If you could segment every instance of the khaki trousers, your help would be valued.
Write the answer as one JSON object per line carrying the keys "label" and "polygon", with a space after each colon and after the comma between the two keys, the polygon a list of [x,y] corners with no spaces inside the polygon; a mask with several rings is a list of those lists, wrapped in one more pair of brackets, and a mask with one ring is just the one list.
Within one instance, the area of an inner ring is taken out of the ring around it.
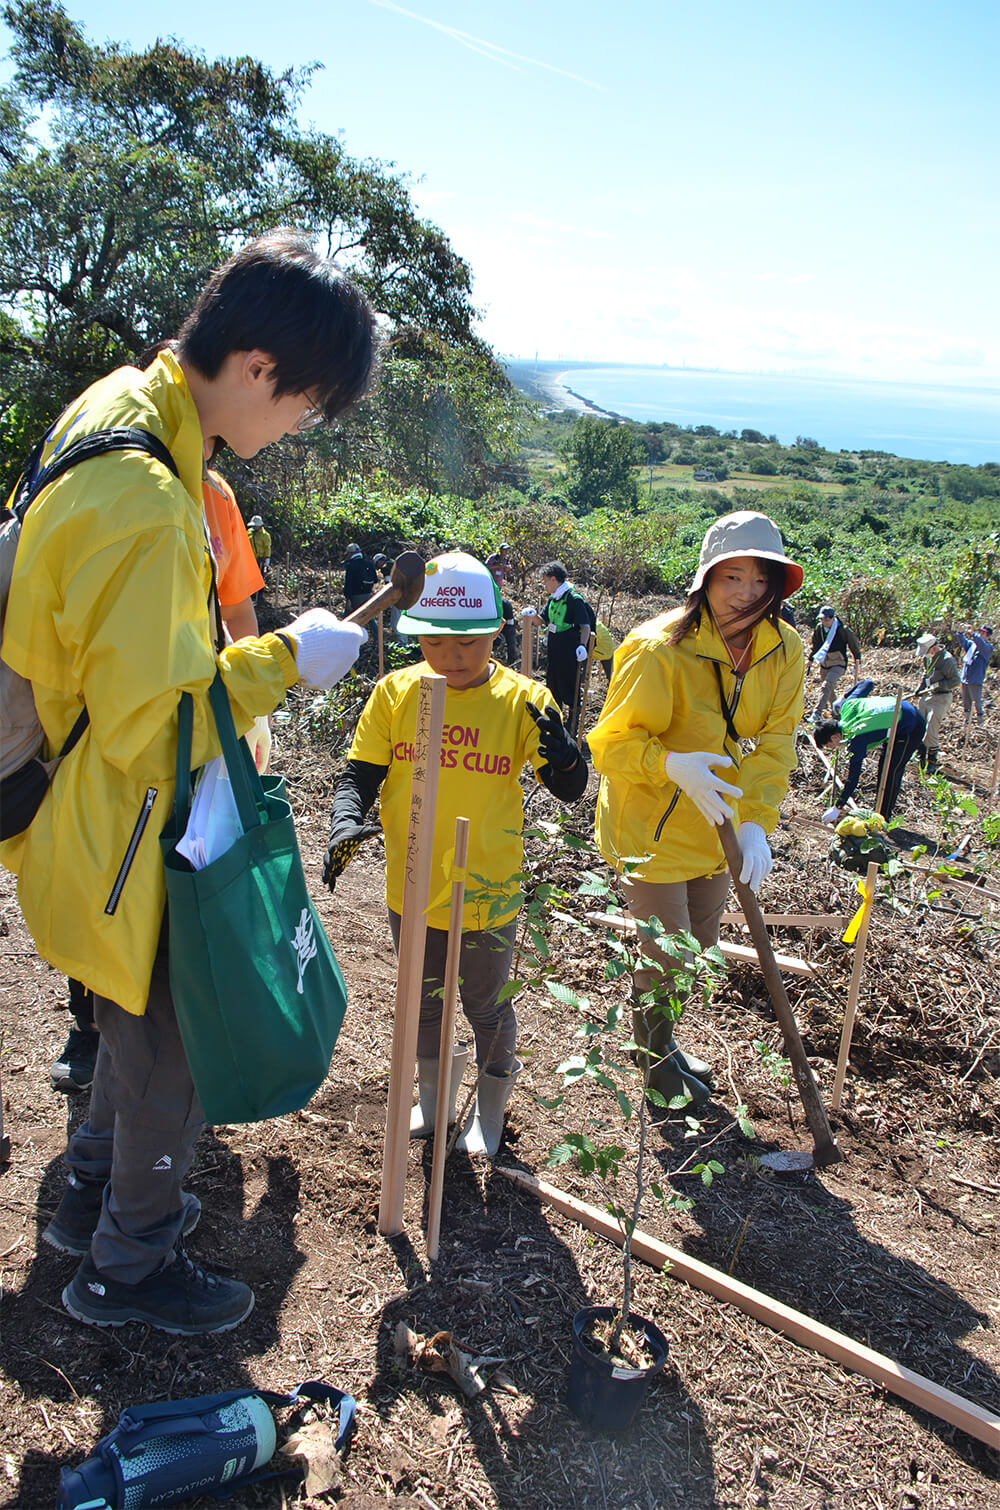
{"label": "khaki trousers", "polygon": [[[659,883],[628,879],[622,883],[629,914],[638,920],[647,921],[653,917],[657,917],[669,934],[683,929],[693,934],[704,949],[718,942],[721,917],[729,890],[730,877],[727,869],[716,874],[674,883]],[[636,998],[676,973],[676,964],[650,941],[642,940],[643,955],[649,957],[649,964],[636,970],[633,975],[633,987]]]}
{"label": "khaki trousers", "polygon": [[953,693],[948,693],[925,694],[918,700],[917,707],[926,719],[926,731],[923,743],[927,752],[940,749],[942,725],[952,704]]}

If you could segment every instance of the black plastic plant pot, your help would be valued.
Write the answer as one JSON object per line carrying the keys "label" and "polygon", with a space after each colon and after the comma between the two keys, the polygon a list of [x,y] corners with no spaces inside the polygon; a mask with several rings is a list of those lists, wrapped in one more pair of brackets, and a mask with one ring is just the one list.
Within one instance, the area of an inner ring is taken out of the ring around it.
{"label": "black plastic plant pot", "polygon": [[651,1380],[663,1369],[668,1355],[668,1341],[652,1322],[635,1315],[629,1317],[628,1328],[648,1350],[651,1360],[647,1366],[635,1369],[615,1362],[605,1353],[594,1350],[594,1339],[589,1346],[584,1337],[594,1321],[612,1320],[617,1313],[612,1307],[588,1307],[577,1312],[573,1321],[574,1353],[569,1375],[568,1404],[570,1409],[586,1427],[603,1434],[612,1434],[627,1429],[643,1402]]}

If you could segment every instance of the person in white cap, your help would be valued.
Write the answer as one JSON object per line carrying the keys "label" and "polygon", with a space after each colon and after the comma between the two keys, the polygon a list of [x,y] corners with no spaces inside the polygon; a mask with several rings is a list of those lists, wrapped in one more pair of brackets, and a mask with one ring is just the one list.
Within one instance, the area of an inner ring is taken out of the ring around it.
{"label": "person in white cap", "polygon": [[266,529],[262,516],[258,513],[251,518],[248,528],[248,533],[253,552],[262,573],[270,567],[272,543],[270,532]]}
{"label": "person in white cap", "polygon": [[[763,514],[740,511],[717,520],[707,532],[686,603],[632,630],[618,650],[602,715],[587,739],[601,781],[596,820],[596,841],[606,861],[621,874],[629,911],[638,919],[658,918],[669,933],[687,929],[705,948],[717,942],[729,879],[716,825],[735,816],[743,862],[740,879],[756,891],[772,867],[767,835],[774,828],[795,760],[795,732],[803,710],[804,656],[799,635],[779,617],[781,605],[802,584],[803,570],[786,556],[778,528]],[[648,963],[633,975],[633,1032],[646,1085],[668,1100],[684,1093],[701,1102],[711,1093],[711,1067],[676,1047],[671,1016],[659,1002],[675,992],[676,965],[647,945]],[[744,755],[741,742],[753,739],[753,749]]]}
{"label": "person in white cap", "polygon": [[852,630],[838,617],[832,604],[820,607],[818,622],[813,632],[807,667],[816,664],[820,681],[820,694],[810,719],[817,725],[827,709],[831,707],[835,687],[846,671],[848,650],[853,657],[855,682],[859,675],[862,652],[859,640]]}
{"label": "person in white cap", "polygon": [[[456,817],[471,819],[459,974],[462,1006],[474,1032],[479,1076],[475,1113],[457,1145],[471,1153],[497,1153],[505,1107],[521,1065],[516,1055],[516,1016],[511,1002],[500,999],[510,972],[520,897],[523,807],[520,773],[526,762],[554,796],[568,803],[583,795],[589,772],[550,695],[539,684],[492,659],[493,645],[505,622],[499,588],[485,565],[464,552],[448,552],[427,562],[424,591],[416,604],[400,615],[400,632],[417,637],[425,661],[390,673],[378,682],[363,711],[333,801],[323,880],[332,887],[364,839],[380,831],[365,818],[379,794],[379,819],[386,838],[386,898],[394,943],[399,946],[413,754],[420,678],[429,669],[447,678],[434,837],[431,890],[417,1049],[418,1101],[411,1116],[411,1138],[433,1132],[438,1081],[439,1044]],[[460,1044],[453,1055],[450,1106],[452,1119],[468,1051]]]}
{"label": "person in white cap", "polygon": [[956,662],[932,632],[927,631],[917,638],[916,647],[923,659],[923,676],[914,694],[916,705],[926,721],[926,731],[924,737],[924,758],[920,761],[929,775],[937,770],[940,748],[942,725],[951,706],[954,694],[961,686],[961,676]]}

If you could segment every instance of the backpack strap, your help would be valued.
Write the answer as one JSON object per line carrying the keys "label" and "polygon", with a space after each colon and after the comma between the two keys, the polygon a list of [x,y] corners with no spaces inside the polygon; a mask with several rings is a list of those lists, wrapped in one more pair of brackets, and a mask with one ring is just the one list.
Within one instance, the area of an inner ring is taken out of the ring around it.
{"label": "backpack strap", "polygon": [[[22,524],[27,511],[43,489],[76,464],[100,455],[115,451],[134,450],[150,454],[178,478],[179,472],[172,454],[163,441],[149,430],[138,426],[123,426],[104,429],[78,437],[39,471],[39,464],[48,435],[37,444],[27,459],[10,506],[12,512]],[[89,713],[84,706],[56,758],[61,761],[75,747],[89,723]]]}
{"label": "backpack strap", "polygon": [[125,426],[104,429],[80,436],[63,449],[39,472],[38,465],[47,436],[34,448],[26,463],[10,506],[21,522],[39,493],[71,467],[81,462],[112,451],[137,450],[151,455],[169,469],[174,476],[179,476],[177,465],[169,449],[161,439],[147,429],[137,426]]}

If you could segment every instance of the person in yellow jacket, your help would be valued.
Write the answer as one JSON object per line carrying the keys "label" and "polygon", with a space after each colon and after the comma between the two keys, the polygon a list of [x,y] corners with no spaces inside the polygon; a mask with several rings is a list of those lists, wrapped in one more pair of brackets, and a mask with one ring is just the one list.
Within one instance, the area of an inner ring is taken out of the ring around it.
{"label": "person in yellow jacket", "polygon": [[172,807],[179,696],[194,697],[194,765],[219,753],[207,693],[218,669],[225,683],[239,733],[273,709],[295,681],[330,687],[353,664],[364,635],[321,609],[310,609],[280,632],[217,646],[210,603],[212,568],[202,504],[203,461],[219,436],[244,459],[283,435],[338,415],[367,390],[375,358],[374,316],[363,294],[294,232],[276,231],[243,248],[211,276],[172,350],[162,351],[146,371],[125,367],[96,382],[61,414],[47,437],[43,465],[71,438],[114,425],[142,425],[168,446],[180,476],[143,452],[118,452],[75,465],[42,492],[24,519],[4,625],[3,656],[31,685],[50,754],[58,749],[83,708],[90,717],[86,730],[60,766],[29,828],[0,848],[0,861],[17,873],[21,908],[40,955],[95,992],[95,1017],[101,1035],[88,1119],[69,1139],[67,1191],[43,1236],[56,1247],[84,1258],[62,1301],[77,1319],[100,1326],[138,1320],[171,1332],[194,1334],[229,1329],[250,1313],[254,1295],[246,1284],[207,1273],[186,1258],[181,1238],[197,1221],[199,1203],[181,1189],[203,1118],[177,1028],[166,961],[165,884],[159,837]]}
{"label": "person in yellow jacket", "polygon": [[[799,635],[778,617],[782,601],[802,584],[803,570],[786,556],[777,527],[764,515],[743,511],[718,519],[707,532],[686,604],[633,629],[615,655],[613,674],[602,713],[588,740],[600,781],[595,837],[604,859],[621,874],[630,913],[641,920],[657,917],[669,934],[686,929],[706,948],[717,941],[729,880],[716,824],[735,815],[744,864],[740,878],[756,891],[772,865],[766,835],[773,830],[795,760],[795,732],[803,710],[804,655]],[[677,1049],[671,1020],[650,993],[672,988],[672,972],[664,956],[645,942],[648,965],[635,971],[633,1029],[647,1083],[667,1099],[686,1092],[698,1102],[707,1098],[712,1085],[709,1065]],[[748,754],[740,746],[755,741]]]}

